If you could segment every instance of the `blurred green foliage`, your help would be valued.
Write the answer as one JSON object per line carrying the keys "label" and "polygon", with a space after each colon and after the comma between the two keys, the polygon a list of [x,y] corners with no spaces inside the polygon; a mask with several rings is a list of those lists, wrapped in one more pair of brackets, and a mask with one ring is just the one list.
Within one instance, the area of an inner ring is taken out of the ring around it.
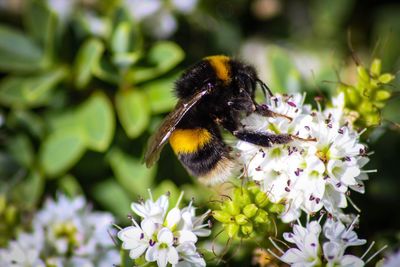
{"label": "blurred green foliage", "polygon": [[[351,42],[366,67],[375,56],[382,59],[381,71],[375,70],[376,62],[372,63],[371,72],[375,78],[380,79],[375,72],[396,72],[400,67],[400,4],[395,1],[375,1],[347,0],[333,1],[225,0],[219,1],[201,0],[190,15],[179,14],[164,0],[167,11],[173,13],[179,27],[167,37],[153,36],[145,22],[132,15],[128,0],[79,0],[74,7],[56,10],[51,0],[10,1],[0,1],[0,242],[0,246],[13,235],[19,221],[22,225],[46,195],[61,189],[71,195],[83,193],[99,207],[111,211],[121,219],[129,212],[130,202],[145,194],[150,187],[158,195],[167,191],[178,192],[178,186],[186,191],[185,198],[196,197],[196,203],[207,203],[215,192],[191,181],[167,145],[157,166],[148,170],[141,162],[147,140],[165,114],[174,107],[176,100],[172,92],[174,82],[183,69],[207,55],[219,53],[240,57],[257,67],[261,77],[274,92],[307,91],[309,97],[334,95],[340,82],[353,85],[357,76],[347,43],[347,30],[351,31]],[[367,185],[366,196],[355,196],[361,208],[368,209],[363,213],[364,236],[379,236],[378,241],[398,245],[400,216],[397,212],[390,217],[382,215],[382,207],[387,205],[396,210],[400,208],[396,149],[400,148],[398,126],[392,126],[400,122],[400,103],[394,92],[383,112],[382,126],[371,135],[371,149],[376,151],[371,163],[380,173],[371,175],[371,186]],[[383,227],[376,221],[382,217],[387,218]],[[393,92],[400,83],[397,75]]]}

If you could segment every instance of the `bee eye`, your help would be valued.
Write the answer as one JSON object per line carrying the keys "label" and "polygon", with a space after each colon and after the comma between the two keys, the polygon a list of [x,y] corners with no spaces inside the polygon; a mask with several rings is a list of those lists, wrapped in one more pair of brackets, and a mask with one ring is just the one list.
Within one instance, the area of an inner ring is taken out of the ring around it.
{"label": "bee eye", "polygon": [[240,94],[243,94],[244,93],[244,89],[242,88],[240,88],[239,91]]}

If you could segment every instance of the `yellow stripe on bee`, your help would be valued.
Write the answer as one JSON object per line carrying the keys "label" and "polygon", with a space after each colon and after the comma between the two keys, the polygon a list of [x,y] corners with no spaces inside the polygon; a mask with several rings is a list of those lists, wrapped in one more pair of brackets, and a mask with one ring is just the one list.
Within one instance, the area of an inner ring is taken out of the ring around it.
{"label": "yellow stripe on bee", "polygon": [[211,141],[212,137],[211,133],[207,129],[201,128],[197,128],[195,129],[177,129],[173,131],[169,139],[170,144],[175,154],[189,153],[193,153],[197,151],[203,147]]}
{"label": "yellow stripe on bee", "polygon": [[229,82],[230,78],[230,67],[228,63],[230,59],[229,57],[221,55],[218,55],[214,56],[207,57],[204,59],[208,60],[211,65],[216,73],[217,77],[225,83]]}

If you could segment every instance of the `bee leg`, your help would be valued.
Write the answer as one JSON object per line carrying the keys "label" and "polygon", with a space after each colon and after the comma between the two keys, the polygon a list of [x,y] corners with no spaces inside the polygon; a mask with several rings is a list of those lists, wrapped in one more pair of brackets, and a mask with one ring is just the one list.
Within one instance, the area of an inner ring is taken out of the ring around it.
{"label": "bee leg", "polygon": [[290,121],[294,120],[290,117],[286,115],[274,112],[269,109],[267,105],[256,105],[256,109],[255,112],[260,115],[266,117],[282,117],[287,119]]}
{"label": "bee leg", "polygon": [[270,147],[274,144],[286,144],[292,141],[293,139],[292,135],[286,134],[272,134],[264,132],[257,132],[241,130],[237,130],[232,132],[233,135],[239,139],[253,144],[265,147]]}

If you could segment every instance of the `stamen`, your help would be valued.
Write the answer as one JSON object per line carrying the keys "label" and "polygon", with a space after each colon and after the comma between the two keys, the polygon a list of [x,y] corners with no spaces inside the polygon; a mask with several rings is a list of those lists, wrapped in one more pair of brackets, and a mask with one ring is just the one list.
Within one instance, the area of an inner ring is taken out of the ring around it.
{"label": "stamen", "polygon": [[281,261],[281,257],[280,257],[276,254],[270,249],[267,249],[268,253],[269,253],[278,259],[280,259]]}
{"label": "stamen", "polygon": [[372,248],[374,246],[375,242],[376,241],[372,241],[370,245],[361,257],[362,260],[368,253]]}
{"label": "stamen", "polygon": [[357,215],[354,219],[349,227],[345,233],[346,234],[348,234],[352,229],[353,231],[354,226],[356,222],[360,216],[361,215]]}
{"label": "stamen", "polygon": [[359,137],[368,130],[366,129],[368,128],[365,128],[358,133],[358,137]]}
{"label": "stamen", "polygon": [[153,200],[153,196],[150,188],[147,189],[151,200],[151,201],[155,202]]}
{"label": "stamen", "polygon": [[366,264],[370,261],[376,256],[388,247],[388,245],[386,245],[383,247],[375,253],[369,258],[366,260],[365,264]]}
{"label": "stamen", "polygon": [[346,196],[346,198],[357,212],[360,213],[361,211],[361,209],[353,202],[349,196]]}
{"label": "stamen", "polygon": [[184,191],[182,191],[175,206],[176,207],[178,207],[180,203],[182,200],[184,193]]}
{"label": "stamen", "polygon": [[[269,239],[270,241],[276,249],[283,254],[284,254],[284,252],[275,242],[270,236]],[[275,256],[274,253],[273,255]],[[279,258],[281,257],[276,257]]]}

